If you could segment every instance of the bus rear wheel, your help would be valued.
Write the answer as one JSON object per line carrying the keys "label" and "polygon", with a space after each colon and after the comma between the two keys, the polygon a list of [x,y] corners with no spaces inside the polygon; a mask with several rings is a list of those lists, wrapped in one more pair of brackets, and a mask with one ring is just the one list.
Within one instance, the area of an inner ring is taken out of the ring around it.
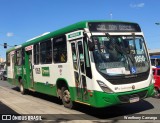
{"label": "bus rear wheel", "polygon": [[25,95],[23,94],[25,94],[25,89],[21,79],[19,83],[20,83],[20,88],[19,86],[21,94]]}
{"label": "bus rear wheel", "polygon": [[62,98],[62,102],[64,106],[64,107],[72,109],[73,107],[73,103],[71,99],[69,90],[65,87],[62,87],[61,90]]}

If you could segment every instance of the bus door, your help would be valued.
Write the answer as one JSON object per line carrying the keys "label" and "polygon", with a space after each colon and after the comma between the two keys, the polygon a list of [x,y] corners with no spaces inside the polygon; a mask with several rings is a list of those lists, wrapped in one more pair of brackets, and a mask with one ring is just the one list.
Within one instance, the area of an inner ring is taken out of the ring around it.
{"label": "bus door", "polygon": [[72,57],[74,70],[74,74],[75,82],[76,90],[77,100],[80,101],[86,102],[88,99],[88,94],[86,80],[85,67],[84,52],[83,44],[82,39],[81,40],[77,40],[71,43],[72,53]]}
{"label": "bus door", "polygon": [[28,88],[33,89],[34,85],[33,74],[33,66],[32,62],[33,64],[32,56],[32,52],[33,46],[32,45],[25,48],[26,54],[25,64],[26,68],[26,72],[27,82]]}

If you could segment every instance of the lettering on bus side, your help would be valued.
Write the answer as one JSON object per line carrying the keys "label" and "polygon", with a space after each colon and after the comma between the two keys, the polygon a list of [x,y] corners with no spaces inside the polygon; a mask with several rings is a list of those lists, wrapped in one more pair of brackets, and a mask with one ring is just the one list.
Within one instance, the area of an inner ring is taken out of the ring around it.
{"label": "lettering on bus side", "polygon": [[77,33],[73,33],[67,36],[69,37],[67,38],[71,38],[76,37],[81,35],[81,32],[75,32]]}
{"label": "lettering on bus side", "polygon": [[82,37],[83,35],[83,33],[81,29],[80,31],[76,31],[68,34],[67,37],[68,40],[71,40]]}
{"label": "lettering on bus side", "polygon": [[50,74],[49,67],[42,67],[42,76],[50,76]]}
{"label": "lettering on bus side", "polygon": [[58,65],[58,68],[63,68],[63,66],[62,65]]}

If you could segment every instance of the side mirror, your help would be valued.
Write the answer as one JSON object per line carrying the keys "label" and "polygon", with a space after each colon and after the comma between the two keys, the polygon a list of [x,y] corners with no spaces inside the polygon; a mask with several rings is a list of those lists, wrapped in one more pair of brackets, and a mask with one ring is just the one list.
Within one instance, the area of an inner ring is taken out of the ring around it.
{"label": "side mirror", "polygon": [[95,46],[93,42],[89,39],[88,42],[89,51],[94,51],[95,50]]}

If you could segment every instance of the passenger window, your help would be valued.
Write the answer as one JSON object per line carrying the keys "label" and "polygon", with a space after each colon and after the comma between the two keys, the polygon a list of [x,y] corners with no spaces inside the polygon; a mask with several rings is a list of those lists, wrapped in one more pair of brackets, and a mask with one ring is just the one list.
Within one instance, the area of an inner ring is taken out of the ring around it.
{"label": "passenger window", "polygon": [[66,36],[60,36],[62,37],[54,38],[53,41],[53,59],[55,63],[63,63],[67,62],[67,49]]}
{"label": "passenger window", "polygon": [[34,64],[39,64],[39,44],[35,44],[34,47]]}
{"label": "passenger window", "polygon": [[22,50],[20,49],[21,50],[17,50],[16,53],[16,65],[20,66],[21,64],[22,66]]}
{"label": "passenger window", "polygon": [[40,57],[41,59],[40,60],[42,64],[48,64],[52,63],[52,49],[51,40],[50,39],[47,41],[43,41],[45,42],[40,43]]}
{"label": "passenger window", "polygon": [[22,65],[25,65],[25,49],[23,47],[22,52]]}
{"label": "passenger window", "polygon": [[10,57],[10,53],[8,53],[7,56],[7,66],[10,66],[10,59],[11,61]]}

